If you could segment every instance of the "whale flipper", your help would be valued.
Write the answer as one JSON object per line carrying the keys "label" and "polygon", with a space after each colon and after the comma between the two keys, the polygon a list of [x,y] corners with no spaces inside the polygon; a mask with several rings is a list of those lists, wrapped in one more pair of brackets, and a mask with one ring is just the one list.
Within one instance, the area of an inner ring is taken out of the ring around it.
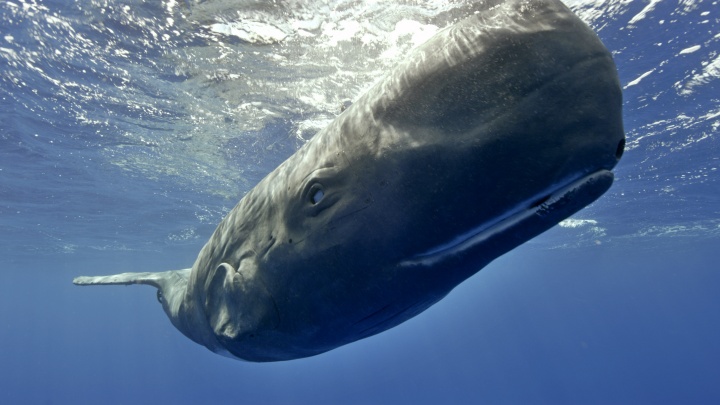
{"label": "whale flipper", "polygon": [[192,268],[187,269],[166,271],[162,272],[131,272],[105,276],[81,276],[73,279],[73,284],[82,286],[103,285],[125,285],[140,284],[149,285],[157,288],[157,299],[162,305],[164,310],[171,321],[178,329],[188,337],[193,338],[192,332],[188,330],[184,319],[181,319],[180,308],[185,295]]}
{"label": "whale flipper", "polygon": [[162,272],[131,272],[105,276],[84,276],[73,278],[73,284],[82,286],[93,285],[124,285],[141,284],[150,285],[160,289],[166,280],[176,273],[180,272],[190,273],[191,269],[185,269],[183,270],[177,270]]}

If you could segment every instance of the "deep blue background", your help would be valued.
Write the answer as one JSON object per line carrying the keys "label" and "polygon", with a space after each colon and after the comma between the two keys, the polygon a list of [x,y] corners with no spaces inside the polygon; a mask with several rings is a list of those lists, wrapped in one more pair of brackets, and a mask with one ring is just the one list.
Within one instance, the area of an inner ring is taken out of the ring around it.
{"label": "deep blue background", "polygon": [[171,260],[128,254],[81,256],[74,260],[11,262],[1,287],[2,355],[3,403],[93,403],[211,403],[713,403],[720,395],[717,379],[717,361],[720,357],[717,288],[720,282],[716,266],[708,262],[716,253],[717,243],[706,243],[666,252],[604,247],[555,253],[523,247],[500,259],[468,281],[427,312],[390,331],[313,358],[281,363],[259,364],[241,362],[217,356],[182,336],[168,323],[150,287],[78,288],[70,284],[68,277],[90,269],[111,273],[128,269],[161,267]]}
{"label": "deep blue background", "polygon": [[[178,71],[180,63],[166,56],[175,49],[205,49],[211,42],[195,35],[158,42],[120,6],[51,2],[0,5],[0,256],[0,403],[432,403],[676,403],[720,403],[720,199],[718,171],[720,164],[720,65],[712,69],[720,51],[718,11],[710,1],[662,2],[631,23],[649,2],[572,2],[576,10],[592,24],[615,57],[624,91],[628,149],[616,171],[617,181],[608,194],[575,217],[595,221],[577,228],[557,227],[494,262],[431,309],[397,328],[313,358],[272,364],[244,363],[215,355],[181,335],[169,324],[150,287],[79,288],[70,284],[73,276],[188,268],[220,219],[250,187],[303,143],[292,135],[304,117],[293,114],[266,121],[259,129],[223,138],[239,118],[230,115],[192,122],[193,105],[222,105],[222,83],[192,81],[203,72]],[[133,4],[132,12],[162,25],[167,2],[147,5]],[[113,47],[90,46],[114,41],[137,56],[133,60],[120,56]],[[229,43],[247,54],[249,44]],[[209,57],[198,65],[226,62]],[[696,52],[679,53],[694,45],[702,46]]]}

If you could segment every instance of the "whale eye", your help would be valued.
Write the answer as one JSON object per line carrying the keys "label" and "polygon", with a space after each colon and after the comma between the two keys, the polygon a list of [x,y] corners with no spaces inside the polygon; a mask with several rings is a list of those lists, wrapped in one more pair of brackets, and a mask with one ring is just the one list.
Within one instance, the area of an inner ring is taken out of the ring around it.
{"label": "whale eye", "polygon": [[163,294],[161,290],[157,290],[157,298],[158,302],[162,304],[163,302]]}
{"label": "whale eye", "polygon": [[319,184],[315,184],[317,185],[313,185],[310,191],[310,202],[314,205],[318,204],[323,198],[324,196],[324,192],[322,188]]}

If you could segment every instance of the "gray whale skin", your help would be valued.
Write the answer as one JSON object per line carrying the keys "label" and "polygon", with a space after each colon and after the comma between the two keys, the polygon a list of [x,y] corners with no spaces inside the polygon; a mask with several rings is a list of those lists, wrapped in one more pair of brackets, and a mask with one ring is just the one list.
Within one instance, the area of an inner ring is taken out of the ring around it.
{"label": "gray whale skin", "polygon": [[126,273],[110,276],[76,277],[77,285],[146,284],[156,287],[164,310],[177,329],[194,341],[219,354],[255,362],[287,360],[315,355],[387,330],[421,313],[494,259],[548,229],[597,199],[612,185],[614,168],[624,149],[620,87],[613,58],[594,33],[559,1],[551,0],[482,1],[474,15],[438,33],[406,57],[393,71],[248,192],[222,221],[190,269],[153,273]]}

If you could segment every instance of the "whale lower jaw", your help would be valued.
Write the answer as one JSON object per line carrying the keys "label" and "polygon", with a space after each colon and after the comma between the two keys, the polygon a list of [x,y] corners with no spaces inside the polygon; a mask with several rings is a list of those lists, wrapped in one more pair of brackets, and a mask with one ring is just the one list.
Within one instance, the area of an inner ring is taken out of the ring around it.
{"label": "whale lower jaw", "polygon": [[547,198],[535,199],[530,201],[543,201],[528,208],[523,208],[511,211],[508,215],[491,224],[483,224],[461,235],[446,243],[419,254],[399,263],[402,267],[417,266],[434,266],[446,260],[472,252],[485,245],[493,244],[499,246],[512,245],[509,250],[550,228],[594,201],[607,191],[613,182],[613,173],[604,169],[585,176],[566,185],[554,189]]}

